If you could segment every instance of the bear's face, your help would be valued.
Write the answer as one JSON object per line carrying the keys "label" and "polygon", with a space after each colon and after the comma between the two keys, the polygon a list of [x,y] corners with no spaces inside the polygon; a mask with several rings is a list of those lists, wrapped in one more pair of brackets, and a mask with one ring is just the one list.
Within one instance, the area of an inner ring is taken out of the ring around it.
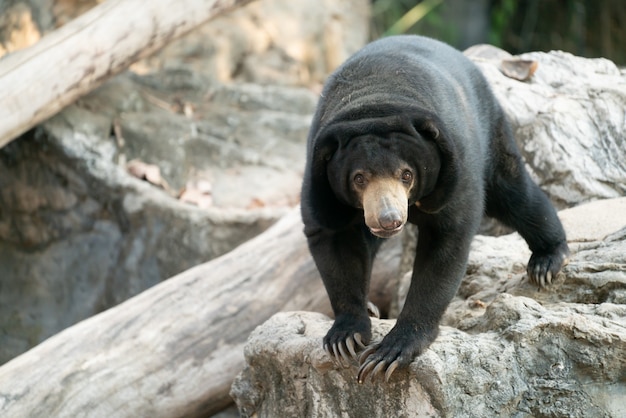
{"label": "bear's face", "polygon": [[439,169],[439,159],[431,152],[425,152],[416,145],[419,139],[402,134],[393,133],[388,136],[366,135],[352,138],[337,149],[328,163],[327,170],[328,179],[335,196],[345,204],[363,210],[365,223],[373,235],[383,238],[388,238],[400,232],[407,221],[409,205],[417,203],[417,198],[436,182]]}
{"label": "bear's face", "polygon": [[364,220],[373,235],[383,238],[388,238],[401,231],[408,218],[408,203],[410,192],[413,182],[413,175],[411,169],[398,169],[394,173],[383,175],[369,171],[357,170],[352,179],[352,185],[361,208],[364,210]]}
{"label": "bear's face", "polygon": [[444,209],[455,194],[454,190],[458,184],[460,165],[456,145],[436,115],[406,104],[381,106],[379,103],[343,111],[320,127],[314,126],[311,131],[302,194],[302,212],[305,223],[312,232],[319,227],[335,230],[344,228],[361,218],[375,236],[388,237],[400,231],[407,220],[409,209],[414,204],[422,213],[433,214]]}

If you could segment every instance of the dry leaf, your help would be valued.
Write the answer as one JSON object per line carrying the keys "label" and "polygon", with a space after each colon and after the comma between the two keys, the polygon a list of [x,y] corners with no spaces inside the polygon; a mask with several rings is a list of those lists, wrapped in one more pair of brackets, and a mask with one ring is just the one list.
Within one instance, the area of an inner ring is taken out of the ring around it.
{"label": "dry leaf", "polygon": [[207,208],[213,206],[212,187],[211,183],[205,180],[199,180],[194,182],[190,182],[180,191],[178,198],[182,201],[203,208]]}
{"label": "dry leaf", "polygon": [[253,197],[247,207],[247,209],[256,209],[263,208],[267,206],[266,202],[256,197]]}
{"label": "dry leaf", "polygon": [[152,164],[148,164],[137,159],[135,159],[130,161],[126,164],[126,168],[128,173],[137,178],[147,181],[152,184],[160,187],[170,192],[170,188],[168,184],[162,177],[160,173],[160,168],[157,166]]}
{"label": "dry leaf", "polygon": [[509,60],[502,60],[500,67],[501,72],[508,77],[518,80],[523,81],[529,80],[538,68],[538,62],[533,60],[513,59]]}

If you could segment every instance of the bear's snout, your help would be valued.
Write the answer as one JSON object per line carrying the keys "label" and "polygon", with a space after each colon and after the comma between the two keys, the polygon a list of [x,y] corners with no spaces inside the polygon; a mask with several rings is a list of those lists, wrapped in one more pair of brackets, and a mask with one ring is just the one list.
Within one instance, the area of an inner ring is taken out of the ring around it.
{"label": "bear's snout", "polygon": [[387,210],[381,213],[378,221],[381,227],[386,230],[389,231],[396,229],[402,226],[403,222],[402,223],[402,218],[400,212],[394,208],[395,209]]}
{"label": "bear's snout", "polygon": [[383,210],[379,215],[376,223],[368,223],[366,214],[366,223],[373,235],[383,238],[388,238],[400,232],[403,228],[406,218],[400,211],[394,208]]}
{"label": "bear's snout", "polygon": [[388,238],[400,232],[407,220],[408,204],[408,190],[403,186],[402,182],[394,178],[388,178],[384,179],[376,179],[369,182],[362,194],[362,206],[364,210],[364,214],[365,222],[372,234],[381,238]]}

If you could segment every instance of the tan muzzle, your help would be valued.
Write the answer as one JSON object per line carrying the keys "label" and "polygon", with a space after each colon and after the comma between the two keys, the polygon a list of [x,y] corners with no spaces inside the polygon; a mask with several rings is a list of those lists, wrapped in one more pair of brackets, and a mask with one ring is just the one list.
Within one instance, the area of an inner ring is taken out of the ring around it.
{"label": "tan muzzle", "polygon": [[384,178],[382,179],[373,179],[369,182],[362,195],[362,204],[364,211],[365,223],[373,234],[382,238],[388,238],[400,232],[407,220],[408,192],[400,180],[393,178]]}

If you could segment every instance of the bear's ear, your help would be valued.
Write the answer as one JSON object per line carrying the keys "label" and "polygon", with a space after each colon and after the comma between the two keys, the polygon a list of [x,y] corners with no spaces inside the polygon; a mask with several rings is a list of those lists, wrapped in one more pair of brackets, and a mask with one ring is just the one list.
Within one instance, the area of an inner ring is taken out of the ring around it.
{"label": "bear's ear", "polygon": [[445,129],[443,125],[437,117],[432,115],[418,117],[413,119],[413,126],[424,139],[433,141],[437,147],[441,158],[439,174],[434,190],[429,194],[421,198],[419,202],[419,209],[428,213],[435,213],[441,210],[448,202],[452,196],[458,183],[460,172],[460,162],[456,145]]}
{"label": "bear's ear", "polygon": [[301,206],[303,218],[305,222],[332,229],[344,225],[350,217],[354,216],[354,210],[339,201],[331,185],[328,173],[328,164],[340,147],[341,138],[338,138],[338,129],[326,129],[319,132],[315,138],[309,142],[309,146],[301,196]]}
{"label": "bear's ear", "polygon": [[333,125],[330,129],[327,127],[318,131],[314,138],[308,141],[309,146],[308,153],[308,161],[313,177],[321,176],[326,177],[326,170],[328,163],[337,151],[340,145],[340,138],[336,129]]}

